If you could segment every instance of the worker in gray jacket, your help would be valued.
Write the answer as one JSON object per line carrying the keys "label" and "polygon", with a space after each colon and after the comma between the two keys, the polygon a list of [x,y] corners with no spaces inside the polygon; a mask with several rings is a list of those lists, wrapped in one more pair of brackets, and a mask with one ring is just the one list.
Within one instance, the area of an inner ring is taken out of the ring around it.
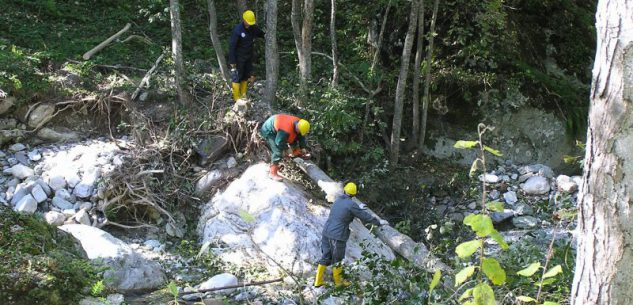
{"label": "worker in gray jacket", "polygon": [[325,224],[322,234],[321,248],[322,256],[319,262],[314,283],[315,288],[324,285],[324,274],[328,265],[335,264],[332,270],[333,279],[336,287],[348,286],[352,283],[343,280],[342,275],[343,270],[340,262],[344,259],[346,244],[350,234],[349,225],[355,218],[359,218],[363,223],[371,223],[379,226],[388,225],[388,222],[380,218],[374,217],[352,199],[357,193],[357,185],[351,182],[345,185],[344,190],[345,194],[338,198],[331,207],[329,216]]}

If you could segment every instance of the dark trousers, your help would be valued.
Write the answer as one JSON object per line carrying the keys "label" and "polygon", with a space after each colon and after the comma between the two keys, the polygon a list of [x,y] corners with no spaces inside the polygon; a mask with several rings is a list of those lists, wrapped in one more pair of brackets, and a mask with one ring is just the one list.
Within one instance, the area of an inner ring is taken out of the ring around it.
{"label": "dark trousers", "polygon": [[323,236],[321,242],[321,246],[322,256],[320,260],[319,259],[319,264],[328,266],[332,264],[336,264],[342,261],[345,257],[346,241],[342,241],[333,239]]}
{"label": "dark trousers", "polygon": [[238,74],[238,78],[237,81],[233,79],[233,82],[240,83],[238,82],[246,81],[251,77],[253,68],[253,64],[251,59],[247,59],[249,60],[238,61],[236,66]]}

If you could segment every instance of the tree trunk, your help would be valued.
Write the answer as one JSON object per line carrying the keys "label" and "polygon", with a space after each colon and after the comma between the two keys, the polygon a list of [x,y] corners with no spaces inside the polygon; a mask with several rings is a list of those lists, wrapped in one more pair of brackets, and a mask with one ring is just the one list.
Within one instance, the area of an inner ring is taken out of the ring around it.
{"label": "tree trunk", "polygon": [[579,196],[578,241],[575,274],[572,289],[571,304],[576,305],[624,305],[633,303],[633,275],[631,271],[633,264],[633,188],[631,184],[633,173],[633,156],[630,151],[633,146],[633,27],[633,6],[629,0],[599,0],[597,16],[597,48],[593,71],[593,77],[583,181]]}
{"label": "tree trunk", "polygon": [[400,148],[400,139],[402,118],[404,97],[410,62],[411,52],[417,23],[418,11],[418,0],[412,0],[411,5],[411,10],[409,18],[409,23],[402,54],[402,59],[400,71],[396,89],[394,111],[392,129],[390,147],[391,145],[391,158],[390,158],[392,165],[396,165],[398,163]]}
{"label": "tree trunk", "polygon": [[243,12],[247,10],[248,10],[247,0],[237,0],[237,4],[239,16],[240,20],[241,20]]}
{"label": "tree trunk", "polygon": [[185,72],[182,54],[182,49],[181,26],[179,4],[179,0],[170,0],[171,32],[172,30],[172,57],[174,61],[175,69],[175,77],[176,89],[179,101],[181,105],[189,105],[189,100],[184,82],[185,76]]}
{"label": "tree trunk", "polygon": [[429,33],[429,44],[427,52],[425,68],[425,85],[424,90],[423,103],[422,116],[420,124],[420,132],[418,144],[418,152],[421,153],[423,149],[425,141],[426,133],[427,118],[429,102],[429,94],[431,78],[431,69],[434,46],[435,28],[439,3],[439,0],[435,0],[434,3],[432,18]]}
{"label": "tree trunk", "polygon": [[330,28],[331,44],[332,52],[333,74],[331,82],[331,87],[336,87],[338,84],[339,71],[338,64],[337,37],[336,39],[336,0],[331,0],[331,11]]}
{"label": "tree trunk", "polygon": [[417,47],[415,59],[413,76],[412,113],[412,137],[411,142],[417,145],[418,141],[420,119],[419,110],[420,104],[419,97],[420,81],[421,77],[420,72],[420,68],[422,57],[424,42],[424,0],[420,0],[419,9],[417,33]]}
{"label": "tree trunk", "polygon": [[274,104],[278,82],[279,72],[279,57],[277,39],[277,0],[267,0],[266,21],[266,46],[265,50],[266,56],[266,87],[264,97],[265,101],[271,106]]}
{"label": "tree trunk", "polygon": [[291,21],[295,43],[297,50],[299,65],[301,86],[300,89],[300,93],[301,97],[305,97],[307,90],[307,85],[310,80],[311,72],[312,27],[314,8],[313,0],[305,0],[302,7],[302,0],[292,0]]}
{"label": "tree trunk", "polygon": [[220,41],[217,29],[217,20],[216,11],[215,7],[214,0],[208,0],[207,3],[208,3],[209,23],[209,30],[210,36],[216,55],[221,73],[228,86],[230,86],[231,81],[225,56],[223,50],[222,45]]}

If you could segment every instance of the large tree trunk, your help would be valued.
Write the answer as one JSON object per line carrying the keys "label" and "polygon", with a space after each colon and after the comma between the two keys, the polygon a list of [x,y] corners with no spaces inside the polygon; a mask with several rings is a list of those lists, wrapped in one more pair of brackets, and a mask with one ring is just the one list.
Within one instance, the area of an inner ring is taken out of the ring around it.
{"label": "large tree trunk", "polygon": [[411,12],[409,18],[409,24],[402,53],[401,66],[395,94],[395,99],[393,120],[391,138],[390,144],[391,148],[391,162],[393,166],[398,163],[400,148],[400,140],[403,106],[406,85],[410,63],[411,53],[417,23],[418,11],[418,0],[412,0],[411,5]]}
{"label": "large tree trunk", "polygon": [[277,39],[277,0],[267,0],[266,21],[266,46],[265,50],[266,56],[266,86],[264,98],[267,103],[272,106],[275,101],[276,92],[278,83],[279,71],[279,57]]}
{"label": "large tree trunk", "polygon": [[419,99],[420,80],[422,76],[420,74],[420,67],[422,58],[422,54],[424,51],[424,0],[420,0],[419,9],[417,33],[417,47],[415,59],[413,76],[412,113],[412,135],[411,142],[417,144],[418,140],[420,120],[419,113],[420,102]]}
{"label": "large tree trunk", "polygon": [[432,18],[429,33],[429,44],[427,52],[425,68],[426,68],[425,75],[425,85],[424,89],[423,102],[422,117],[420,125],[420,132],[418,144],[418,152],[421,153],[423,149],[425,141],[426,133],[427,120],[429,101],[429,93],[431,78],[431,69],[434,46],[435,26],[436,22],[439,3],[439,0],[435,0],[434,3]]}
{"label": "large tree trunk", "polygon": [[337,37],[336,39],[336,0],[331,0],[331,11],[330,26],[331,46],[332,52],[333,74],[331,82],[331,87],[336,87],[338,84],[339,69],[338,64]]}
{"label": "large tree trunk", "polygon": [[628,0],[599,0],[596,18],[598,43],[594,65],[586,151],[583,180],[579,198],[578,239],[576,266],[571,299],[573,305],[627,305],[633,303],[633,210],[633,156],[630,151],[633,146],[633,34],[633,4]]}
{"label": "large tree trunk", "polygon": [[180,19],[179,0],[170,0],[171,32],[172,30],[172,57],[174,61],[175,69],[175,77],[176,89],[179,101],[183,105],[189,104],[189,100],[187,92],[185,89],[184,78],[185,80],[185,72],[182,52],[181,23]]}
{"label": "large tree trunk", "polygon": [[210,36],[216,55],[221,73],[228,86],[230,86],[231,81],[225,56],[223,50],[222,45],[220,41],[217,29],[217,20],[216,11],[215,7],[214,0],[208,0],[207,3],[208,3],[209,23],[209,30]]}

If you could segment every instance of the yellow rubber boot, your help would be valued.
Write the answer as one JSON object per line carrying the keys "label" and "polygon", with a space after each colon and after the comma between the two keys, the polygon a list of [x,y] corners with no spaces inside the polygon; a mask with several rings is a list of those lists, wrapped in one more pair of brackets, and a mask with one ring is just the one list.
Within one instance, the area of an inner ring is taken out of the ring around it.
{"label": "yellow rubber boot", "polygon": [[232,83],[232,94],[234,101],[238,101],[236,100],[240,99],[240,84],[238,83]]}
{"label": "yellow rubber boot", "polygon": [[325,265],[319,264],[317,268],[317,270],[314,282],[314,287],[321,287],[324,283],[324,276],[327,266]]}
{"label": "yellow rubber boot", "polygon": [[247,81],[243,81],[241,82],[240,83],[240,98],[244,98],[246,97],[247,89]]}
{"label": "yellow rubber boot", "polygon": [[333,267],[332,270],[333,277],[335,285],[337,288],[342,287],[347,287],[351,285],[352,283],[348,281],[343,279],[343,268],[340,266],[336,267]]}

